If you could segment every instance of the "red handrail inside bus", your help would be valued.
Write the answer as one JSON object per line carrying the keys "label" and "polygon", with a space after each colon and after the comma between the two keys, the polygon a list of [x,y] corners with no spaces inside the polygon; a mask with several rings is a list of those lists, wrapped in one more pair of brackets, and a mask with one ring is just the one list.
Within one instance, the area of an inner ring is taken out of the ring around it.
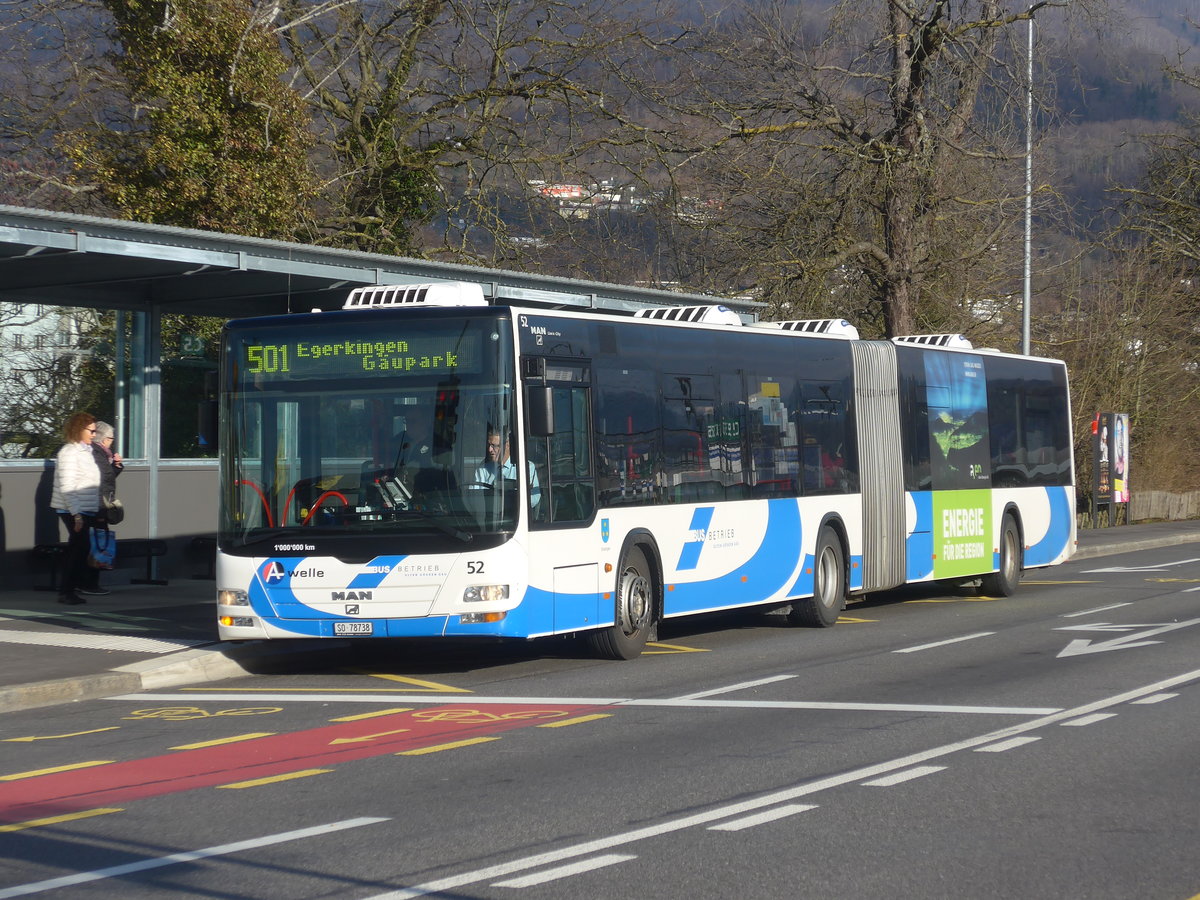
{"label": "red handrail inside bus", "polygon": [[252,482],[247,480],[239,480],[234,482],[235,486],[243,485],[251,487],[259,497],[262,503],[269,527],[274,527],[273,517],[267,500],[263,492],[259,486]]}

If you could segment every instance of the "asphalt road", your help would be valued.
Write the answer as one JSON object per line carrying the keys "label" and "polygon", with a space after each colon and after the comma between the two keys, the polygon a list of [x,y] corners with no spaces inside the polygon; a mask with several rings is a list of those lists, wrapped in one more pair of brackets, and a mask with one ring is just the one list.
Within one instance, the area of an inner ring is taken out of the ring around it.
{"label": "asphalt road", "polygon": [[1033,573],[1015,598],[995,600],[929,588],[896,591],[851,608],[839,627],[821,631],[789,628],[778,618],[742,615],[706,618],[664,628],[652,652],[630,663],[595,662],[572,642],[531,645],[362,644],[317,669],[73,704],[0,716],[0,873],[0,897],[274,897],[643,898],[1193,898],[1200,896],[1200,547],[1178,546],[1089,560]]}

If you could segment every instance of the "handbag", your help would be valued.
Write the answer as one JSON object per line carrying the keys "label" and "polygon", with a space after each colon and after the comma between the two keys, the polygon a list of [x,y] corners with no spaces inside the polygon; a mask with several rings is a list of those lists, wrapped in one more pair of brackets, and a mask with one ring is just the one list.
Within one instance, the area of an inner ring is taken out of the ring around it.
{"label": "handbag", "polygon": [[88,566],[99,569],[112,569],[115,561],[117,541],[115,535],[106,528],[92,528],[90,534],[90,548],[88,560]]}
{"label": "handbag", "polygon": [[105,521],[110,525],[116,525],[122,523],[124,516],[124,511],[122,502],[114,496],[103,498],[104,516]]}

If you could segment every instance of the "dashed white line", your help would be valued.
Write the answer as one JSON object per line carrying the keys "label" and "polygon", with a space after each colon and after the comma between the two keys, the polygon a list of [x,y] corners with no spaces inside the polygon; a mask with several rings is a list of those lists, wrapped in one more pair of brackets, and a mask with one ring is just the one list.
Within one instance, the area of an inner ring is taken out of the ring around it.
{"label": "dashed white line", "polygon": [[494,887],[524,888],[537,885],[635,859],[636,855],[616,854],[608,854],[587,860],[558,867],[538,873],[504,881],[492,883]]}
{"label": "dashed white line", "polygon": [[1129,602],[1123,602],[1097,608],[1063,615],[1064,618],[1081,617],[1091,615],[1098,613],[1131,605]]}
{"label": "dashed white line", "polygon": [[932,643],[925,644],[903,649],[892,651],[894,653],[912,653],[944,646],[970,640],[993,635],[995,632],[981,632]]}
{"label": "dashed white line", "polygon": [[944,770],[945,766],[921,766],[898,772],[884,777],[862,782],[862,786],[874,786],[885,787],[892,786]]}
{"label": "dashed white line", "polygon": [[1081,727],[1090,725],[1116,716],[1116,713],[1096,713],[1084,716],[1059,723],[1061,726]]}
{"label": "dashed white line", "polygon": [[803,812],[818,808],[817,805],[807,804],[789,804],[757,814],[710,826],[708,830],[725,831],[737,831],[768,823]]}
{"label": "dashed white line", "polygon": [[974,752],[1003,752],[1021,746],[1041,740],[1039,736],[1025,736],[1014,738],[994,744],[976,748]]}
{"label": "dashed white line", "polygon": [[794,675],[781,675],[737,684],[702,692],[682,696],[675,699],[684,701],[701,699],[721,694],[758,687],[764,685],[792,679],[798,677]]}
{"label": "dashed white line", "polygon": [[1178,697],[1178,693],[1164,692],[1139,699],[1130,702],[1136,704],[1154,704]]}

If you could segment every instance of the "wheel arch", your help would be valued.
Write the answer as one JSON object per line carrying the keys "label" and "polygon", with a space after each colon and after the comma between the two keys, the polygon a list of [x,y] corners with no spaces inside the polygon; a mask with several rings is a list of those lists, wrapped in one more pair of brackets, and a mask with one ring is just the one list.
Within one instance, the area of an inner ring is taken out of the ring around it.
{"label": "wheel arch", "polygon": [[661,621],[664,608],[664,595],[665,589],[661,556],[656,540],[649,530],[642,528],[635,528],[628,532],[623,541],[618,559],[618,567],[632,547],[642,551],[650,570],[650,575],[654,592],[654,621]]}

